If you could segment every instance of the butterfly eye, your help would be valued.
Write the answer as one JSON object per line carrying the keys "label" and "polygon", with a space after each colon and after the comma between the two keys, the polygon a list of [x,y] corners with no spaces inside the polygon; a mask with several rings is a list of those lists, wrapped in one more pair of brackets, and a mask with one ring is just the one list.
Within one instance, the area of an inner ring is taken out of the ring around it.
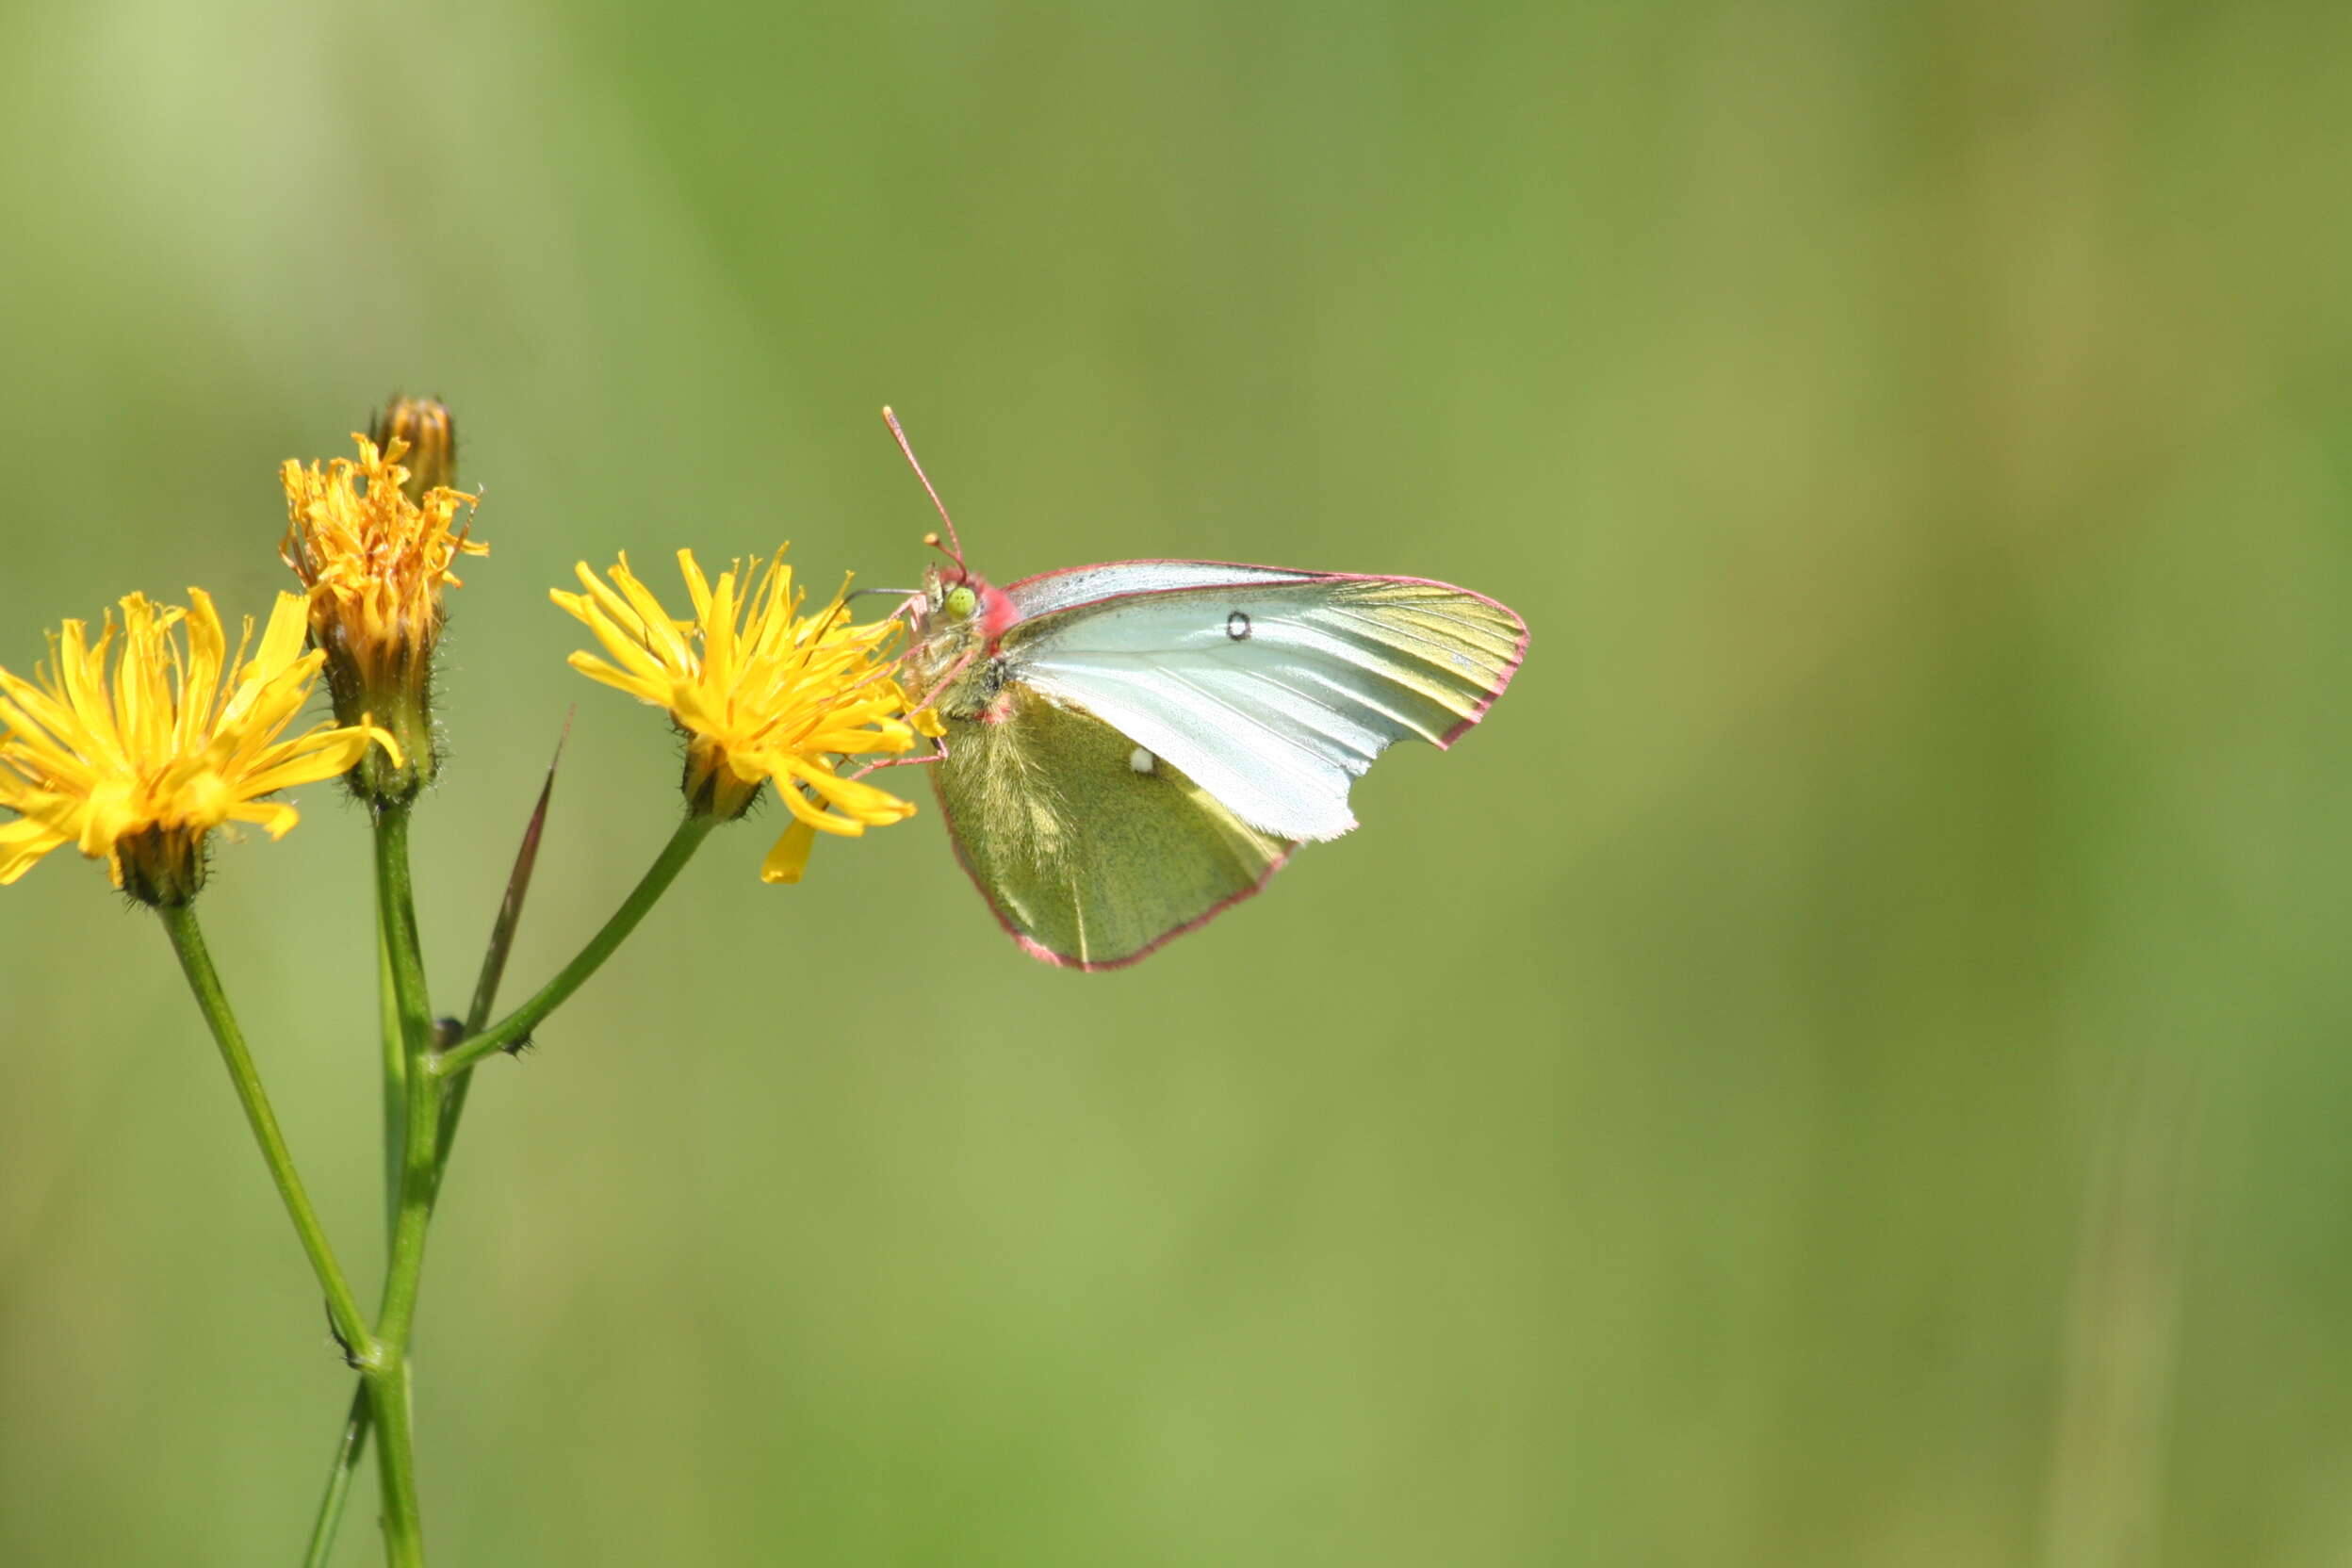
{"label": "butterfly eye", "polygon": [[958,585],[949,590],[942,602],[942,609],[949,617],[959,620],[970,617],[977,608],[978,596],[969,585]]}

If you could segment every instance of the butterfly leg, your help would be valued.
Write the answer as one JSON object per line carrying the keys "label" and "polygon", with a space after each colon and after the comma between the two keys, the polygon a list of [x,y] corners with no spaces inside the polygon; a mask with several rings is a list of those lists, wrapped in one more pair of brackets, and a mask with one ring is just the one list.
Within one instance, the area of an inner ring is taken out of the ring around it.
{"label": "butterfly leg", "polygon": [[928,764],[945,760],[948,754],[943,737],[933,741],[934,750],[918,756],[889,759],[867,763],[850,776],[853,780],[862,778],[870,773],[887,768]]}

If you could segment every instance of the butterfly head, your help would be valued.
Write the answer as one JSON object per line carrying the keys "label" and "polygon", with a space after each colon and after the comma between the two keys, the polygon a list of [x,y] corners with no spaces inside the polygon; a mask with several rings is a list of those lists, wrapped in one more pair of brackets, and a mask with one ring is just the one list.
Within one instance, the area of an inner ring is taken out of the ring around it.
{"label": "butterfly head", "polygon": [[932,566],[926,570],[916,629],[919,639],[951,637],[957,641],[991,642],[1021,617],[1008,595],[957,564]]}

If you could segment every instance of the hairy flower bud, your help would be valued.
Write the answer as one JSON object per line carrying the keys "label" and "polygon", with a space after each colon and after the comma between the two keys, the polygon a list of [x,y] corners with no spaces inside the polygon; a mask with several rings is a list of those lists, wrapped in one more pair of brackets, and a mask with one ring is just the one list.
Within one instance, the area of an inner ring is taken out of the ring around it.
{"label": "hairy flower bud", "polygon": [[407,472],[401,488],[411,502],[421,507],[428,493],[435,489],[454,489],[457,483],[457,445],[453,418],[448,407],[437,400],[397,396],[376,416],[370,435],[377,446],[389,453],[400,447]]}
{"label": "hairy flower bud", "polygon": [[[366,715],[397,737],[400,759],[373,752],[361,759],[350,780],[356,793],[377,806],[408,801],[430,781],[435,769],[431,689],[433,662],[444,623],[443,589],[463,584],[451,568],[456,556],[488,552],[454,521],[457,510],[478,499],[443,484],[420,485],[418,473],[453,473],[454,427],[440,404],[396,399],[377,422],[385,443],[355,434],[359,457],[306,467],[290,459],[281,471],[290,516],[281,553],[306,589],[311,644],[326,654],[326,675],[336,715],[347,726]],[[402,465],[411,435],[423,442],[417,474]]]}

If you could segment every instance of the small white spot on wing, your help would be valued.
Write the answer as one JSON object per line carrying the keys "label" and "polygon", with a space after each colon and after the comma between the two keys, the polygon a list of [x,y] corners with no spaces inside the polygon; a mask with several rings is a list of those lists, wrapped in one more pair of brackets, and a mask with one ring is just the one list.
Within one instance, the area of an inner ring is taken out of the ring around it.
{"label": "small white spot on wing", "polygon": [[1142,747],[1136,747],[1132,751],[1129,760],[1132,770],[1140,775],[1150,775],[1155,771],[1156,760],[1152,752]]}

